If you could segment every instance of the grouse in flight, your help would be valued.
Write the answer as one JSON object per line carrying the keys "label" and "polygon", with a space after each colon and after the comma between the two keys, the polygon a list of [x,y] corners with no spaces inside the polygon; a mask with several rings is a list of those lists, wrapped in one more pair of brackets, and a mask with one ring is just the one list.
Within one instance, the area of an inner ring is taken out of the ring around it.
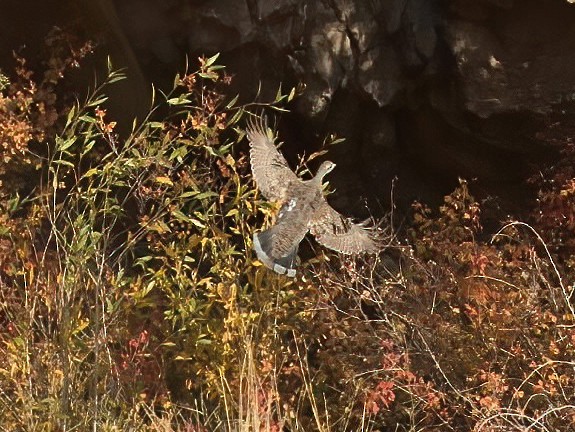
{"label": "grouse in flight", "polygon": [[357,224],[340,214],[327,203],[322,190],[322,178],[335,168],[335,164],[330,161],[323,162],[312,180],[301,180],[289,167],[285,159],[276,146],[273,134],[267,127],[265,119],[260,119],[250,123],[246,131],[250,146],[250,158],[252,174],[259,189],[264,197],[271,201],[276,201],[282,204],[274,225],[268,229],[254,234],[253,245],[258,258],[264,265],[278,273],[293,277],[296,273],[295,264],[299,245],[308,231],[324,246],[344,254],[358,254],[364,252],[373,253],[379,251],[379,244],[375,231],[364,224]]}

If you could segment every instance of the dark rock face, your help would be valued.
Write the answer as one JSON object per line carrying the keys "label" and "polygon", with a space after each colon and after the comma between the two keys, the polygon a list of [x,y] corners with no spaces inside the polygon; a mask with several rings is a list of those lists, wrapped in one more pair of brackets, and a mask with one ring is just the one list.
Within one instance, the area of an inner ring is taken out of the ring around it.
{"label": "dark rock face", "polygon": [[540,114],[549,113],[556,104],[572,99],[575,86],[575,74],[569,72],[575,61],[568,58],[575,48],[575,36],[571,21],[575,16],[575,6],[569,5],[567,1],[555,1],[547,2],[544,10],[539,8],[540,3],[535,1],[505,2],[506,7],[493,8],[482,13],[486,17],[480,21],[457,19],[452,21],[446,29],[446,39],[456,61],[456,70],[466,109],[483,118],[496,114],[520,111],[529,111]]}
{"label": "dark rock face", "polygon": [[311,142],[320,143],[325,135],[334,132],[348,140],[332,149],[331,157],[338,165],[333,182],[346,199],[339,205],[352,207],[366,194],[373,204],[389,205],[391,178],[399,177],[395,198],[409,203],[413,198],[432,199],[447,192],[460,176],[478,179],[489,193],[506,193],[521,185],[530,165],[549,162],[542,155],[550,156],[547,146],[534,137],[550,114],[560,113],[564,122],[573,122],[575,90],[575,5],[569,0],[474,0],[217,0],[100,0],[87,2],[83,19],[95,19],[90,26],[108,30],[110,45],[119,48],[126,58],[136,57],[140,67],[130,64],[131,73],[143,73],[150,81],[171,83],[175,70],[181,70],[186,54],[192,59],[203,54],[222,53],[222,61],[235,76],[235,86],[247,101],[254,95],[260,82],[263,100],[273,98],[280,82],[286,87],[304,82],[306,90],[292,105],[293,114],[284,117],[283,129],[290,129],[285,149],[300,152]]}

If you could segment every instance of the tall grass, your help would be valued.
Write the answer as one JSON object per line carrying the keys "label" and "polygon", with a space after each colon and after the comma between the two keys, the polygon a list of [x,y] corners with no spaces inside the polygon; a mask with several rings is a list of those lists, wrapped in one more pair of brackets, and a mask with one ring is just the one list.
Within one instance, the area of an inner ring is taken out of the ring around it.
{"label": "tall grass", "polygon": [[[0,128],[0,136],[13,147],[0,168],[0,326],[0,426],[1,430],[188,431],[252,431],[499,430],[536,431],[567,430],[574,420],[573,256],[556,246],[550,233],[560,237],[562,225],[509,222],[491,237],[482,231],[482,208],[463,181],[436,211],[414,203],[413,220],[400,243],[386,221],[387,248],[377,257],[350,258],[315,249],[315,256],[302,264],[302,276],[294,280],[267,271],[251,254],[253,229],[272,220],[276,207],[261,200],[252,182],[242,124],[249,111],[280,110],[296,94],[279,92],[276,100],[240,105],[239,98],[226,98],[230,79],[216,57],[199,59],[198,70],[177,77],[171,93],[156,95],[149,116],[122,137],[105,110],[106,95],[123,76],[110,67],[108,78],[82,102],[69,107],[51,124],[33,122],[34,87],[27,81],[2,84],[0,124],[16,125],[30,134],[6,134],[12,128]],[[546,200],[569,215],[568,184],[559,192],[550,191]]]}

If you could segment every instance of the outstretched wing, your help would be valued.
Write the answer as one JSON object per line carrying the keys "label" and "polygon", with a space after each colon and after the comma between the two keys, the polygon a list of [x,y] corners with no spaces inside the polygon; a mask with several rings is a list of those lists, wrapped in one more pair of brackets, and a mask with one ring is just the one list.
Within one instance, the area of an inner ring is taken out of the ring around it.
{"label": "outstretched wing", "polygon": [[319,243],[331,249],[345,254],[374,253],[380,249],[380,243],[378,240],[374,229],[367,227],[363,224],[357,224],[340,214],[331,207],[323,197],[322,201],[310,224],[310,232],[315,236]]}
{"label": "outstretched wing", "polygon": [[278,151],[273,138],[268,131],[265,119],[259,119],[248,124],[247,131],[247,136],[250,143],[250,158],[252,173],[258,187],[263,195],[268,199],[274,201],[282,201],[286,199],[287,195],[286,193],[288,185],[299,180],[295,173],[291,170],[282,154]]}

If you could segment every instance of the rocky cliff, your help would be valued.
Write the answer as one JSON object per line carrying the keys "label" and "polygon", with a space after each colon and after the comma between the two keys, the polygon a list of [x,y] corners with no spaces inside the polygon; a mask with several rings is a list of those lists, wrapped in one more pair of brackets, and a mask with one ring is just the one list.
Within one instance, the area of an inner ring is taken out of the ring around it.
{"label": "rocky cliff", "polygon": [[[406,204],[415,198],[432,199],[447,192],[459,176],[476,179],[486,194],[501,194],[511,199],[520,199],[526,176],[554,160],[554,153],[540,133],[551,123],[568,126],[574,120],[575,74],[575,5],[569,0],[366,0],[361,2],[349,0],[186,0],[100,0],[60,9],[57,19],[38,10],[19,19],[42,22],[37,31],[18,35],[19,39],[41,38],[47,19],[61,26],[66,19],[89,22],[90,32],[104,38],[117,64],[127,64],[134,79],[128,92],[134,97],[147,93],[145,82],[171,82],[175,72],[182,69],[185,58],[220,52],[238,90],[248,101],[262,83],[263,97],[274,95],[280,82],[286,87],[304,83],[306,91],[291,106],[293,113],[282,118],[281,128],[289,132],[284,149],[297,154],[318,144],[326,134],[335,133],[347,139],[331,151],[341,176],[333,181],[348,199],[339,205],[352,207],[362,195],[385,208],[389,204],[392,177],[398,177],[395,199]],[[17,31],[10,13],[18,15],[16,2],[0,19]],[[4,57],[11,41],[7,37],[0,48]],[[39,8],[55,8],[56,1],[47,1]]]}

